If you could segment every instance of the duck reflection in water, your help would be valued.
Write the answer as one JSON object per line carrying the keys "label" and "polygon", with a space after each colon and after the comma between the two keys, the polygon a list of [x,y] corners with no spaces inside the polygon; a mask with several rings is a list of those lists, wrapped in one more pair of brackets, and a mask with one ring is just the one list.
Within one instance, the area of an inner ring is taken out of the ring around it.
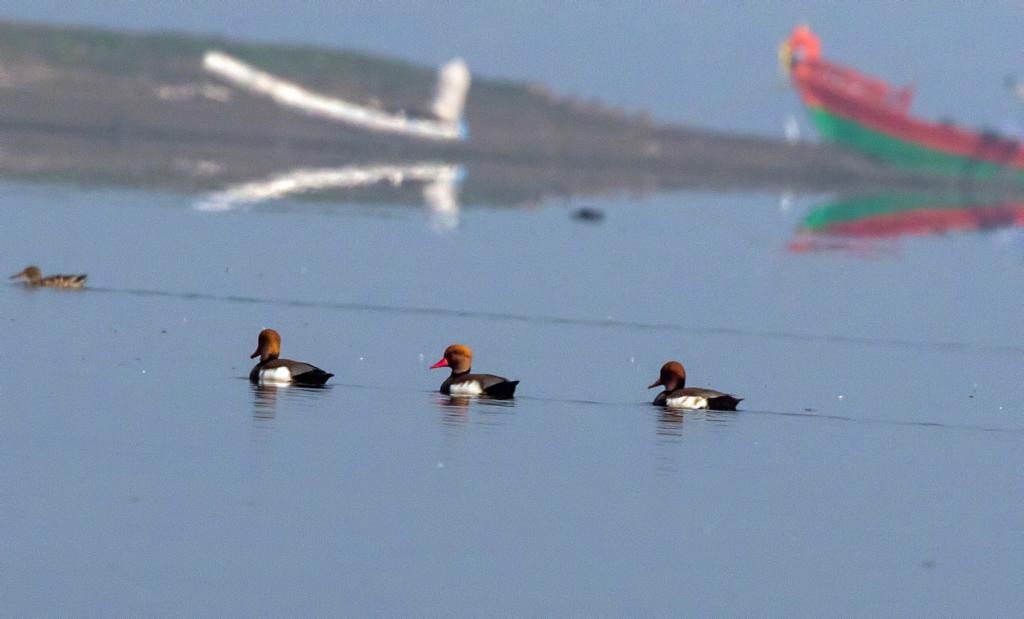
{"label": "duck reflection in water", "polygon": [[691,409],[674,409],[665,407],[660,411],[655,432],[661,436],[682,437],[684,422],[690,422],[687,427],[727,426],[734,422],[738,415],[736,411],[722,411]]}
{"label": "duck reflection in water", "polygon": [[675,436],[677,437],[682,435],[682,427],[685,417],[685,411],[677,411],[669,409],[665,409],[660,412],[657,424],[656,433],[661,436]]}
{"label": "duck reflection in water", "polygon": [[471,397],[467,396],[446,396],[442,395],[434,398],[437,406],[442,414],[442,421],[448,424],[460,424],[467,423]]}
{"label": "duck reflection in water", "polygon": [[253,397],[253,419],[264,421],[274,419],[279,405],[293,408],[312,407],[319,406],[318,402],[332,389],[328,386],[308,386],[293,384],[288,385],[266,384],[249,384]]}
{"label": "duck reflection in water", "polygon": [[507,399],[496,399],[485,396],[445,395],[438,395],[433,399],[442,415],[441,419],[443,423],[451,425],[467,424],[470,420],[469,414],[472,407],[476,407],[479,414],[486,416],[486,423],[493,423],[497,421],[494,415],[504,415],[512,412],[511,409],[515,407],[515,401]]}
{"label": "duck reflection in water", "polygon": [[271,420],[275,417],[279,386],[275,385],[270,385],[250,384],[253,395],[253,418],[257,420]]}

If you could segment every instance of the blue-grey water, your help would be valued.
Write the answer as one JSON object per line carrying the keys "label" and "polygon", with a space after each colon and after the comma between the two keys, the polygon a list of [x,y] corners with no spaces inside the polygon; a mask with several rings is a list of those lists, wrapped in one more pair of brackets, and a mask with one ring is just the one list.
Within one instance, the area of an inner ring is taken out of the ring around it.
{"label": "blue-grey water", "polygon": [[[228,212],[203,212],[204,196],[0,180],[0,274],[37,262],[48,272],[88,272],[90,289],[76,293],[0,285],[0,616],[517,615],[1020,615],[1024,610],[1024,330],[1024,236],[1017,227],[879,238],[807,237],[797,231],[805,214],[836,197],[690,193],[549,201],[523,208],[464,207],[453,230],[421,207],[288,198]],[[822,36],[827,56],[917,89],[916,112],[1018,131],[1022,112],[1002,83],[1007,74],[1021,72],[1019,3],[718,4],[382,3],[87,3],[11,0],[0,17],[197,33],[368,50],[434,65],[461,54],[477,75],[542,82],[555,91],[651,112],[656,120],[776,136],[792,114],[807,128],[795,96],[777,76],[775,46],[796,22],[807,20]],[[435,393],[445,371],[427,369],[454,340],[474,346],[477,369],[522,380],[513,402],[453,402]],[[246,381],[258,331],[266,326],[282,332],[284,353],[337,373],[327,389],[255,388]],[[673,357],[686,363],[692,383],[744,396],[740,412],[668,414],[648,404],[659,365]],[[600,224],[575,221],[569,213],[586,204],[606,213]]]}
{"label": "blue-grey water", "polygon": [[[780,200],[778,195],[689,193],[546,203],[530,208],[463,208],[457,228],[439,234],[424,208],[286,199],[220,214],[195,210],[199,196],[0,182],[0,260],[11,274],[33,261],[48,271],[88,271],[91,289],[82,292],[0,288],[0,514],[0,615],[681,615],[1019,615],[1024,609],[1021,581],[1024,546],[1024,346],[1019,322],[1024,301],[1024,242],[1017,228],[874,240],[863,250],[790,252],[802,215],[829,196]],[[522,380],[513,402],[451,402],[434,392],[445,371],[426,369],[453,340],[475,347],[476,369]],[[254,388],[245,379],[260,328],[279,329],[285,354],[337,373],[325,390]],[[674,357],[687,364],[691,381],[745,396],[740,412],[668,414],[648,404],[660,364]],[[576,222],[569,213],[584,203],[606,212],[602,224]]]}

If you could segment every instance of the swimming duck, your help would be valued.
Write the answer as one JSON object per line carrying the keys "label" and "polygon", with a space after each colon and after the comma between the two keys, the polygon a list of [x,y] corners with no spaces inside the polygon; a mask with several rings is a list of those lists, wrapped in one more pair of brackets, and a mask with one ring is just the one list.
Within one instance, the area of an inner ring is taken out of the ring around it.
{"label": "swimming duck", "polygon": [[694,409],[707,409],[725,411],[735,411],[737,404],[744,398],[737,398],[732,395],[709,389],[699,388],[685,388],[686,372],[684,366],[676,361],[671,361],[664,364],[661,369],[659,379],[650,385],[648,389],[663,385],[664,390],[655,397],[653,404],[671,408]]}
{"label": "swimming duck", "polygon": [[441,384],[440,393],[447,395],[485,395],[496,398],[512,398],[519,380],[511,381],[503,377],[487,374],[470,374],[473,355],[472,351],[468,346],[461,344],[452,344],[445,349],[442,359],[433,364],[430,369],[445,367],[451,368],[451,375]]}
{"label": "swimming duck", "polygon": [[259,333],[257,349],[249,358],[259,357],[260,361],[251,371],[249,377],[251,382],[259,384],[293,384],[319,386],[323,384],[334,375],[307,363],[279,358],[281,343],[280,335],[274,329],[264,329]]}
{"label": "swimming duck", "polygon": [[24,281],[26,287],[44,287],[74,289],[78,289],[83,287],[87,276],[86,274],[79,274],[71,275],[57,274],[43,277],[39,267],[32,265],[13,275],[8,279]]}

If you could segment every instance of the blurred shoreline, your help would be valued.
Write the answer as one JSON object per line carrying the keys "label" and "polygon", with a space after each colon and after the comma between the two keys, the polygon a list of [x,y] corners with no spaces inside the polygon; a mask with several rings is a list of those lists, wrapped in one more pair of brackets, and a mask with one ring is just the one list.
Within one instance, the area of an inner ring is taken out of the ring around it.
{"label": "blurred shoreline", "polygon": [[345,165],[432,161],[465,166],[464,202],[512,204],[553,196],[588,195],[685,189],[783,191],[804,193],[953,188],[977,181],[904,172],[828,146],[732,135],[657,123],[648,118],[553,94],[542,86],[474,77],[464,115],[472,138],[462,143],[439,143],[371,133],[286,110],[269,101],[228,86],[201,70],[203,53],[218,48],[320,92],[335,93],[367,105],[410,110],[424,109],[433,93],[435,70],[377,56],[318,48],[247,44],[221,39],[172,34],[121,33],[87,28],[52,27],[0,21],[0,175],[20,179],[140,186],[187,191],[208,191],[297,168],[331,168]]}

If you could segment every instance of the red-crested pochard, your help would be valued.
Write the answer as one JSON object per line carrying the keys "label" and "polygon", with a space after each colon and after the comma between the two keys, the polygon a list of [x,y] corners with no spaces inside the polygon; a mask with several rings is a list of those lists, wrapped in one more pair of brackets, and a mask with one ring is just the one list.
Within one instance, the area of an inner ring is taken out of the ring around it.
{"label": "red-crested pochard", "polygon": [[446,347],[442,359],[433,364],[430,369],[445,367],[451,368],[451,375],[441,384],[440,393],[447,395],[484,395],[496,398],[512,398],[519,380],[511,381],[503,377],[489,374],[471,374],[473,352],[468,346],[461,344],[454,344]]}
{"label": "red-crested pochard", "polygon": [[281,343],[280,335],[274,329],[263,329],[259,335],[257,349],[249,358],[259,357],[260,361],[251,371],[249,377],[251,382],[259,384],[293,384],[319,386],[323,384],[334,375],[324,371],[308,363],[279,358]]}
{"label": "red-crested pochard", "polygon": [[725,411],[735,411],[737,405],[742,399],[729,394],[710,389],[685,387],[686,373],[684,366],[676,361],[671,361],[664,364],[661,369],[659,379],[650,385],[648,389],[663,385],[664,390],[655,397],[653,404],[670,408],[693,409],[707,409]]}

